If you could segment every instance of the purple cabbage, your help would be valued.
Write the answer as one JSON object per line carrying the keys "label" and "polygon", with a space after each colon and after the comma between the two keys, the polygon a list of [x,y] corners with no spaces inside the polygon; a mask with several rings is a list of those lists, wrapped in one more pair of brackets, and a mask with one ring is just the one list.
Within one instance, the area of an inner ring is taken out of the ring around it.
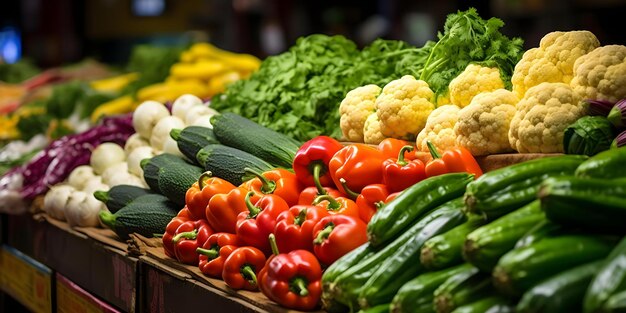
{"label": "purple cabbage", "polygon": [[607,118],[614,126],[618,128],[622,128],[626,127],[626,99],[621,99],[623,100],[618,101],[612,108],[608,114]]}

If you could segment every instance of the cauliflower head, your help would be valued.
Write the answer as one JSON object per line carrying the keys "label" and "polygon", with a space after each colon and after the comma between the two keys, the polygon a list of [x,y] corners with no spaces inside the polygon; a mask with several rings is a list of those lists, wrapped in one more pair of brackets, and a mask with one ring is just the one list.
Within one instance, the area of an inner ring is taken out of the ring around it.
{"label": "cauliflower head", "polygon": [[381,124],[378,118],[378,116],[374,111],[366,119],[363,131],[364,135],[364,142],[368,144],[378,144],[386,138],[381,131]]}
{"label": "cauliflower head", "polygon": [[573,68],[576,60],[580,57],[592,51],[601,45],[593,33],[586,31],[580,31],[558,32],[547,33],[541,40],[539,48],[533,48],[528,50],[523,54],[522,58],[516,65],[511,80],[513,87],[513,91],[519,99],[523,98],[526,91],[532,87],[538,85],[543,82],[561,82],[569,84],[573,78]]}
{"label": "cauliflower head", "polygon": [[401,78],[390,82],[385,86],[376,101],[376,109],[381,125],[382,134],[386,136],[400,139],[413,140],[416,136],[424,127],[429,114],[434,110],[435,106],[430,100],[435,96],[433,92],[425,81],[417,80],[411,75],[406,75]]}
{"label": "cauliflower head", "polygon": [[418,135],[416,141],[416,147],[420,150],[425,152],[429,151],[427,144],[428,140],[435,145],[439,150],[443,151],[456,145],[456,135],[454,131],[454,127],[457,122],[459,115],[460,108],[455,105],[448,104],[439,107],[432,111],[428,117],[425,127]]}
{"label": "cauliflower head", "polygon": [[515,107],[519,100],[512,92],[505,89],[499,89],[492,92],[481,93],[475,96],[469,105],[460,110],[457,123],[454,128],[457,145],[464,147],[470,151],[473,155],[484,155],[502,153],[512,151],[508,136],[510,123],[516,112]]}
{"label": "cauliflower head", "polygon": [[449,91],[451,103],[462,108],[466,107],[471,102],[473,97],[483,92],[487,92],[503,88],[505,87],[500,75],[500,70],[496,67],[491,68],[475,64],[469,64],[464,71],[451,81],[449,85]]}
{"label": "cauliflower head", "polygon": [[347,93],[346,97],[342,101],[339,107],[340,119],[340,127],[345,138],[350,141],[355,142],[364,142],[364,137],[363,130],[367,117],[374,112],[376,99],[381,91],[381,87],[372,84],[356,88]]}
{"label": "cauliflower head", "polygon": [[570,86],[564,83],[543,83],[528,90],[525,95],[516,106],[516,112],[511,122],[509,133],[509,142],[514,149],[521,153],[563,153],[563,138],[564,130],[578,119],[586,114],[587,108]]}
{"label": "cauliflower head", "polygon": [[626,97],[626,46],[620,45],[609,45],[597,48],[591,52],[577,59],[574,65],[574,78],[571,84],[577,94],[583,99],[599,99],[614,102]]}

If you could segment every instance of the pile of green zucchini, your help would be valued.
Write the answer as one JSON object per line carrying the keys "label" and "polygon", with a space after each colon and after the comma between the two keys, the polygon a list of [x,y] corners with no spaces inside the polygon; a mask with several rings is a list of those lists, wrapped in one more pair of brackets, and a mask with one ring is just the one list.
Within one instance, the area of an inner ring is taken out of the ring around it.
{"label": "pile of green zucchini", "polygon": [[322,302],[328,312],[436,312],[440,313],[501,312],[626,312],[626,147],[602,152],[593,157],[566,155],[528,161],[487,173],[475,180],[468,174],[447,174],[427,179],[409,188],[377,212],[368,226],[369,242],[336,261],[324,272]]}

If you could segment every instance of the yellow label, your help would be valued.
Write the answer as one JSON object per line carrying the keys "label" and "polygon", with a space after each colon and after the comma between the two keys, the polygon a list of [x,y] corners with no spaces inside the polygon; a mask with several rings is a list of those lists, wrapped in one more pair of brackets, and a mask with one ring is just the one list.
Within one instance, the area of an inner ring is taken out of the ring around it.
{"label": "yellow label", "polygon": [[4,245],[0,251],[0,285],[3,291],[10,295],[28,308],[34,312],[52,312],[51,295],[51,290],[52,286],[51,277],[51,271],[20,252]]}
{"label": "yellow label", "polygon": [[77,312],[86,313],[107,312],[107,310],[103,310],[103,308],[96,304],[90,301],[63,283],[57,280],[57,313],[73,313]]}

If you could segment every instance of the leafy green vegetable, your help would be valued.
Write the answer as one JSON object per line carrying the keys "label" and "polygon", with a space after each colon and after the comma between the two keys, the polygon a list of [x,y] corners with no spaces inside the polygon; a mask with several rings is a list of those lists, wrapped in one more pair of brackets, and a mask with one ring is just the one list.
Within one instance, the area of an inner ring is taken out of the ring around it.
{"label": "leafy green vegetable", "polygon": [[139,78],[131,83],[124,89],[123,94],[135,93],[138,90],[146,86],[164,81],[169,74],[170,68],[174,63],[178,62],[181,53],[185,47],[168,47],[148,45],[138,45],[133,48],[127,68],[128,72],[137,72],[141,73]]}
{"label": "leafy green vegetable", "polygon": [[57,118],[67,118],[74,112],[78,103],[85,96],[85,88],[83,83],[79,81],[72,81],[72,82],[61,84],[54,87],[51,96],[46,103],[46,111],[48,114]]}
{"label": "leafy green vegetable", "polygon": [[39,134],[45,134],[50,124],[55,118],[47,114],[35,114],[24,117],[20,118],[16,126],[20,134],[20,138],[23,140],[29,140],[33,137]]}
{"label": "leafy green vegetable", "polygon": [[27,79],[33,77],[41,71],[29,60],[25,59],[21,59],[21,60],[17,62],[12,64],[8,64],[0,63],[0,81],[15,84],[20,83]]}
{"label": "leafy green vegetable", "polygon": [[612,124],[605,117],[597,116],[586,116],[579,119],[565,130],[563,143],[564,145],[564,151],[568,154],[582,154],[592,156],[598,153],[609,149],[616,134],[616,131]]}

